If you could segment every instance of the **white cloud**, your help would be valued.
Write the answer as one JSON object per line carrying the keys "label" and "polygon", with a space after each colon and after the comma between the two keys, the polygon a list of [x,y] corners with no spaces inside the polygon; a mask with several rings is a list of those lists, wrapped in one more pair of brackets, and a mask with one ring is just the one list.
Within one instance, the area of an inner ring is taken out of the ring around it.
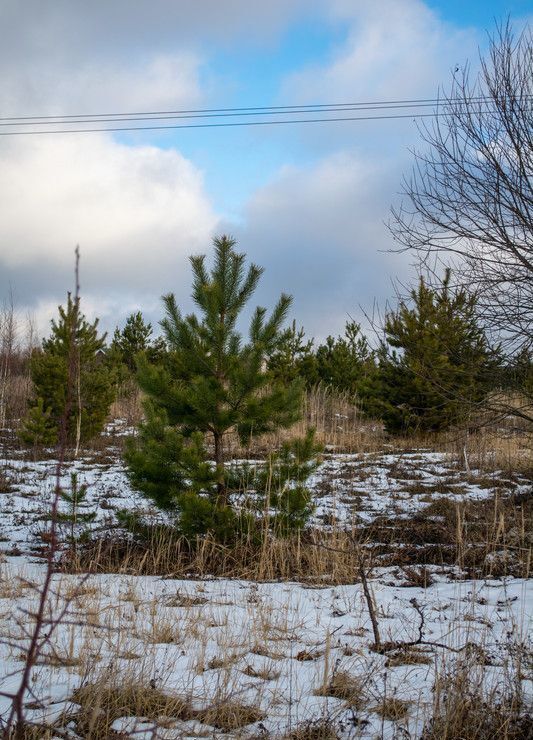
{"label": "white cloud", "polygon": [[88,293],[105,297],[100,303],[101,311],[114,311],[121,300],[127,303],[180,287],[184,282],[183,273],[187,255],[204,250],[217,221],[204,190],[202,174],[178,152],[146,146],[126,146],[116,143],[107,135],[97,135],[3,141],[0,150],[0,199],[3,205],[3,217],[0,221],[0,262],[3,274],[9,274],[19,299],[26,303],[33,302],[36,293],[61,297],[72,285],[73,249],[80,243],[82,256],[82,286]]}
{"label": "white cloud", "polygon": [[259,299],[270,304],[283,289],[294,296],[293,314],[311,333],[322,337],[340,332],[349,315],[362,319],[360,305],[369,310],[375,297],[382,301],[391,294],[390,274],[405,275],[407,270],[406,260],[396,255],[379,252],[392,246],[390,236],[385,225],[387,193],[384,184],[391,173],[390,165],[361,159],[351,152],[343,151],[325,158],[314,166],[305,168],[284,168],[277,179],[254,195],[246,212],[246,226],[239,233],[242,248],[257,262],[267,267]]}
{"label": "white cloud", "polygon": [[331,19],[349,23],[347,37],[326,64],[313,66],[296,73],[287,80],[286,93],[288,97],[303,99],[327,99],[333,101],[395,100],[409,98],[435,96],[440,83],[448,81],[450,69],[457,64],[463,64],[470,50],[476,51],[476,38],[473,32],[463,30],[447,25],[426,5],[418,0],[376,0],[371,3],[356,3],[345,0],[334,0],[330,6]]}
{"label": "white cloud", "polygon": [[[46,5],[39,0],[6,0],[0,9],[0,109],[17,113],[204,107],[212,90],[207,89],[211,48],[227,49],[269,43],[299,13],[322,12],[324,22],[348,29],[325,63],[306,67],[288,76],[282,92],[283,103],[391,99],[435,96],[439,85],[448,81],[450,68],[476,56],[476,35],[447,25],[420,0],[376,0],[372,4],[350,0],[274,0],[270,3],[206,0],[180,4],[172,1],[93,3],[62,0]],[[174,289],[182,305],[188,301],[191,280],[186,255],[208,251],[211,235],[220,229],[198,168],[178,152],[149,146],[123,146],[107,135],[0,140],[2,219],[0,223],[0,267],[5,289],[10,281],[21,303],[35,305],[40,317],[57,305],[72,284],[73,248],[80,242],[82,254],[82,293],[88,315],[100,315],[110,328],[136,307],[145,310],[152,321],[158,317],[158,295]],[[284,167],[270,183],[252,194],[241,218],[242,228],[233,228],[248,256],[267,268],[258,298],[270,306],[282,289],[294,295],[294,315],[314,335],[340,332],[348,314],[358,315],[358,305],[391,296],[390,276],[407,273],[407,259],[378,251],[392,246],[384,221],[411,159],[405,146],[416,142],[416,131],[411,122],[344,124],[303,128],[280,127],[268,135],[281,138],[287,152],[293,143],[311,165]]]}
{"label": "white cloud", "polygon": [[50,115],[110,112],[128,112],[173,109],[199,105],[203,99],[199,79],[201,60],[196,54],[183,52],[171,54],[157,54],[148,59],[115,60],[111,63],[107,60],[90,60],[69,69],[53,64],[39,65],[30,72],[22,66],[9,75],[0,89],[0,100],[4,113],[8,111],[16,115]]}

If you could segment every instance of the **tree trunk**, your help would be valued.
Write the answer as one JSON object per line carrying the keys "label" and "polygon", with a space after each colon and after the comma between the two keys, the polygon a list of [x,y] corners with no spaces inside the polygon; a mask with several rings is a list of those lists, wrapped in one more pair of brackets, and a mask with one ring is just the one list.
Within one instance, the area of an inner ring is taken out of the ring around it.
{"label": "tree trunk", "polygon": [[223,439],[223,434],[219,432],[213,432],[214,438],[214,453],[216,469],[217,491],[217,503],[222,506],[227,506],[227,492],[225,483],[224,468]]}

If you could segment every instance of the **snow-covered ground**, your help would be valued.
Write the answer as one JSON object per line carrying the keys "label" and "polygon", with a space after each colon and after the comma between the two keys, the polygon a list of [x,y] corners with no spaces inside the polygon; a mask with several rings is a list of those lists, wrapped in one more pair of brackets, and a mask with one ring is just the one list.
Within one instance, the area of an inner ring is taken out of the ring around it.
{"label": "snow-covered ground", "polygon": [[[32,687],[43,701],[43,707],[27,710],[31,721],[53,720],[64,712],[75,717],[77,707],[68,699],[82,682],[90,685],[102,677],[122,687],[131,679],[184,698],[192,713],[232,702],[261,710],[255,723],[225,733],[231,737],[279,736],[305,722],[329,716],[347,738],[418,737],[431,712],[434,679],[457,661],[468,660],[469,671],[484,670],[489,692],[518,669],[517,646],[527,642],[533,604],[532,583],[519,579],[478,582],[467,581],[451,582],[440,576],[429,589],[399,587],[393,584],[393,573],[384,570],[372,579],[382,641],[416,641],[420,618],[412,603],[413,598],[424,615],[423,638],[425,644],[384,656],[372,651],[372,631],[360,585],[310,589],[295,583],[256,583],[221,580],[194,582],[148,577],[90,576],[72,603],[67,623],[59,627],[32,677]],[[31,609],[36,597],[32,588],[17,580],[17,575],[38,585],[43,569],[20,558],[9,558],[0,571],[0,637],[8,642],[0,646],[3,676],[16,670],[25,641],[17,616],[24,623],[24,610]],[[216,737],[224,732],[192,718],[166,721],[157,738]],[[113,730],[147,730],[133,736],[152,738],[154,722],[144,718],[115,718]],[[55,591],[72,596],[79,581],[75,576],[56,576]],[[75,735],[76,719],[66,720],[63,729]],[[388,718],[389,706],[402,708],[396,721]],[[531,697],[531,686],[522,665],[522,684]],[[2,691],[15,687],[17,675],[3,682]]]}
{"label": "snow-covered ground", "polygon": [[[48,613],[54,615],[69,598],[69,615],[57,628],[32,674],[31,687],[43,705],[30,700],[27,715],[30,720],[52,722],[61,717],[58,737],[81,738],[77,688],[104,684],[122,688],[133,683],[184,699],[180,717],[113,716],[108,729],[121,737],[160,738],[205,737],[283,737],[310,721],[330,720],[342,738],[418,738],[431,713],[434,682],[458,664],[466,664],[474,682],[479,672],[494,699],[517,676],[528,698],[532,698],[531,625],[533,610],[532,580],[505,577],[497,580],[461,580],[453,569],[429,565],[432,583],[426,588],[405,586],[399,569],[375,569],[370,578],[382,642],[418,642],[415,646],[381,655],[372,649],[374,638],[361,584],[319,588],[296,583],[256,583],[217,579],[198,581],[122,575],[56,576]],[[314,526],[371,522],[381,515],[403,519],[445,496],[453,501],[524,492],[528,481],[501,473],[461,472],[445,454],[428,451],[388,453],[328,455],[310,482],[315,505]],[[0,463],[0,617],[0,693],[16,688],[30,620],[45,568],[35,556],[42,544],[55,484],[55,460],[30,462],[11,452]],[[65,464],[60,482],[68,490],[72,472],[88,487],[84,510],[98,513],[92,529],[108,532],[117,525],[116,510],[131,509],[158,516],[141,496],[132,490],[115,448]],[[240,719],[222,720],[222,708],[256,707],[257,713],[233,712]],[[7,700],[0,698],[0,715],[7,709]]]}
{"label": "snow-covered ground", "polygon": [[[459,469],[445,453],[418,451],[409,453],[327,454],[317,472],[308,481],[315,509],[311,524],[318,525],[368,523],[380,515],[402,518],[421,510],[434,500],[445,497],[454,501],[487,499],[494,495],[495,489],[506,494],[527,490],[528,481],[516,475],[510,477],[500,471],[487,475],[474,470],[468,475]],[[0,551],[18,553],[30,552],[41,545],[40,534],[48,528],[47,513],[56,483],[56,461],[52,459],[36,461],[21,459],[11,454],[0,459]],[[79,485],[87,485],[87,495],[80,511],[97,513],[92,529],[108,532],[117,525],[116,510],[135,510],[156,519],[162,517],[142,495],[132,489],[121,461],[115,448],[111,448],[108,454],[90,455],[64,464],[60,481],[63,488],[69,491],[72,473],[76,473]],[[68,504],[61,501],[61,509],[68,513]]]}

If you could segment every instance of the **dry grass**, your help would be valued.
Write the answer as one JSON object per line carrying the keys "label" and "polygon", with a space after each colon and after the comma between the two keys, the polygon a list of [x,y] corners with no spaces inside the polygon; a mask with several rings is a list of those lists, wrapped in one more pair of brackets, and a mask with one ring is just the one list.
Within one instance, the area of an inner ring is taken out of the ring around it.
{"label": "dry grass", "polygon": [[221,682],[216,695],[203,709],[195,706],[200,698],[187,694],[170,693],[156,686],[153,680],[147,681],[147,666],[118,675],[111,665],[106,669],[86,680],[72,694],[71,701],[80,708],[59,719],[58,727],[73,721],[78,735],[88,740],[96,740],[125,736],[113,731],[112,726],[115,721],[122,718],[137,719],[153,723],[154,730],[158,726],[171,728],[176,721],[196,721],[228,733],[264,719],[264,712],[235,700],[228,682]]}
{"label": "dry grass", "polygon": [[520,686],[509,681],[505,686],[486,686],[485,675],[479,666],[466,662],[438,678],[435,685],[435,697],[433,715],[425,727],[421,740],[533,740],[533,715],[526,705]]}
{"label": "dry grass", "polygon": [[388,655],[385,666],[389,668],[406,665],[428,665],[433,663],[433,658],[431,655],[413,647],[414,648],[404,648]]}
{"label": "dry grass", "polygon": [[269,664],[256,669],[253,665],[247,665],[243,672],[244,674],[253,678],[257,678],[266,681],[273,681],[278,679],[281,674],[281,672],[273,667],[272,663]]}
{"label": "dry grass", "polygon": [[254,707],[248,706],[230,699],[225,700],[221,699],[206,709],[194,712],[194,718],[201,722],[226,732],[232,731],[260,721],[265,718],[265,713]]}
{"label": "dry grass", "polygon": [[395,697],[385,697],[373,710],[385,719],[385,720],[396,721],[403,719],[408,713],[412,703]]}
{"label": "dry grass", "polygon": [[[68,572],[115,573],[203,578],[210,576],[258,581],[293,580],[321,585],[357,582],[357,554],[354,548],[354,536],[365,544],[366,552],[379,559],[380,565],[400,566],[403,570],[403,586],[428,588],[434,579],[426,566],[459,566],[469,577],[513,575],[528,578],[531,572],[533,549],[533,495],[530,491],[515,493],[500,487],[494,479],[495,493],[487,499],[458,501],[443,496],[434,499],[419,512],[402,518],[400,528],[396,516],[379,515],[371,524],[361,524],[355,533],[334,524],[325,529],[315,528],[283,538],[268,536],[262,543],[246,536],[225,547],[209,536],[190,543],[170,527],[159,526],[146,527],[137,542],[125,536],[90,541],[77,547],[76,559],[63,562],[63,569]],[[184,602],[178,594],[169,605],[178,607],[190,605],[187,596]],[[197,605],[203,604],[200,596],[194,598]]]}
{"label": "dry grass", "polygon": [[377,542],[373,549],[382,564],[402,565],[407,576],[404,585],[429,585],[431,578],[424,566],[429,564],[440,565],[459,565],[469,577],[510,575],[527,578],[531,575],[533,547],[533,496],[530,491],[522,494],[496,494],[490,498],[456,503],[446,498],[436,499],[421,511],[403,519],[401,528],[396,517],[380,516],[371,524],[360,529],[365,542]]}
{"label": "dry grass", "polygon": [[81,707],[73,716],[77,733],[88,740],[99,740],[116,736],[112,732],[112,725],[115,720],[124,717],[142,717],[155,722],[161,717],[177,719],[187,718],[190,714],[190,703],[182,697],[169,695],[148,685],[137,683],[129,683],[127,679],[119,685],[108,684],[104,681],[86,684],[76,690],[70,699]]}
{"label": "dry grass", "polygon": [[361,677],[353,675],[346,671],[336,671],[332,676],[328,682],[315,691],[316,696],[330,696],[341,700],[358,710],[362,709],[368,701],[365,691],[365,681]]}
{"label": "dry grass", "polygon": [[15,736],[19,740],[55,740],[56,736],[54,729],[37,723],[35,724],[27,723],[21,728],[16,724],[13,731]]}
{"label": "dry grass", "polygon": [[141,542],[134,542],[128,537],[95,540],[79,547],[74,560],[70,559],[62,564],[66,572],[119,573],[138,575],[159,575],[202,578],[210,576],[258,581],[291,580],[324,584],[352,583],[356,581],[357,556],[349,533],[341,530],[329,532],[311,531],[284,538],[269,538],[261,544],[246,538],[231,546],[223,546],[210,537],[201,538],[194,545],[176,533],[174,529],[157,526],[148,529],[146,538]]}
{"label": "dry grass", "polygon": [[225,669],[229,668],[237,662],[241,658],[241,654],[231,653],[226,653],[226,654],[214,657],[208,661],[207,666],[207,670],[214,670]]}
{"label": "dry grass", "polygon": [[124,384],[117,398],[113,403],[110,410],[109,417],[111,420],[118,419],[124,419],[128,425],[138,425],[141,421],[143,417],[142,398],[142,393],[134,379]]}

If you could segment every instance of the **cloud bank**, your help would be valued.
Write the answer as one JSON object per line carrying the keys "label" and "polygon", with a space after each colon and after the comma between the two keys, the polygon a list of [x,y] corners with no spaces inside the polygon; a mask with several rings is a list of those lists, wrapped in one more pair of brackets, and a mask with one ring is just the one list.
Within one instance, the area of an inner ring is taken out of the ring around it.
{"label": "cloud bank", "polygon": [[[270,306],[283,289],[294,296],[294,315],[314,336],[340,332],[349,315],[361,318],[360,303],[367,308],[391,295],[391,278],[409,275],[408,259],[389,253],[392,243],[384,222],[411,160],[407,147],[417,143],[416,128],[411,120],[402,121],[292,127],[263,134],[282,143],[288,160],[276,175],[251,192],[237,222],[228,222],[209,192],[209,175],[170,138],[142,136],[128,142],[106,134],[76,136],[0,138],[0,197],[4,208],[0,226],[0,288],[4,293],[11,284],[21,305],[38,311],[41,324],[72,284],[73,249],[79,242],[82,255],[82,287],[87,313],[97,313],[109,329],[136,308],[143,308],[151,320],[159,318],[159,295],[172,289],[189,308],[190,276],[186,256],[209,251],[211,236],[225,230],[238,236],[242,250],[267,269],[257,299]],[[434,97],[453,67],[477,56],[477,34],[447,25],[420,0],[381,0],[372,4],[345,0],[275,0],[269,3],[205,0],[179,4],[168,0],[102,3],[18,1],[6,0],[0,10],[0,108],[4,114],[208,107],[218,98],[212,84],[218,73],[212,59],[221,51],[237,59],[244,48],[275,54],[275,40],[295,24],[318,18],[336,41],[319,62],[287,70],[278,80],[278,103]],[[211,136],[206,146],[224,146]]]}

